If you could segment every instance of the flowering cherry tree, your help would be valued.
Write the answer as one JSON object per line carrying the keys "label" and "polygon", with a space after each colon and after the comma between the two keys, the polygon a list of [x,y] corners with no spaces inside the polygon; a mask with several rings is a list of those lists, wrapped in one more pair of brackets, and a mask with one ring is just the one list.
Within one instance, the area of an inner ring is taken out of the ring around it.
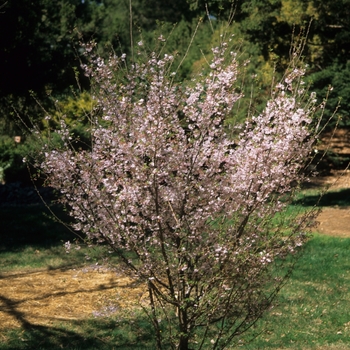
{"label": "flowering cherry tree", "polygon": [[199,74],[189,82],[181,84],[175,82],[172,72],[173,56],[157,56],[154,52],[146,61],[127,66],[125,55],[104,60],[96,56],[85,69],[95,87],[94,97],[99,112],[92,122],[91,145],[84,151],[71,146],[71,134],[63,122],[58,131],[66,147],[51,149],[47,146],[41,167],[47,175],[47,184],[60,190],[63,202],[67,204],[76,223],[74,227],[85,234],[89,241],[108,246],[128,272],[146,283],[149,299],[143,306],[154,326],[157,349],[161,349],[165,342],[175,349],[223,349],[251,327],[270,306],[271,302],[283,283],[285,275],[278,272],[286,258],[304,243],[313,217],[311,213],[296,216],[286,224],[285,210],[300,182],[304,180],[303,170],[316,136],[313,119],[315,109],[313,96],[306,101],[302,83],[304,71],[293,64],[282,81],[274,89],[264,111],[248,119],[234,138],[228,132],[224,122],[242,95],[236,87],[240,66],[235,54],[223,42],[213,53],[205,74]]}

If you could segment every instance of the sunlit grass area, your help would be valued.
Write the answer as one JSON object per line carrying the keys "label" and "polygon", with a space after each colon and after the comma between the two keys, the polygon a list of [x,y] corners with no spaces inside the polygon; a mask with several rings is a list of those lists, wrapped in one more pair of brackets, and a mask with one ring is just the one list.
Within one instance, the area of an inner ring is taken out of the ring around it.
{"label": "sunlit grass area", "polygon": [[306,245],[303,253],[298,262],[290,279],[277,298],[277,305],[259,323],[255,331],[262,333],[252,344],[245,345],[247,349],[265,349],[269,348],[282,349],[329,349],[346,349],[350,348],[350,315],[349,311],[350,299],[350,239],[343,239],[319,235],[315,235]]}
{"label": "sunlit grass area", "polygon": [[[232,349],[325,349],[339,350],[350,349],[350,238],[340,238],[314,234],[305,246],[292,275],[278,296],[274,307],[256,325],[252,331],[260,336],[251,341],[247,335],[243,335]],[[89,319],[56,321],[49,325],[36,325],[28,323],[19,328],[0,330],[0,350],[20,349],[154,349],[153,331],[145,314],[140,310],[125,310],[121,309],[110,317],[95,318],[91,315]],[[74,241],[75,236],[61,225],[51,220],[43,207],[10,207],[0,209],[0,219],[2,223],[0,251],[0,272],[13,272],[31,269],[79,268],[86,263],[86,253],[90,256],[89,264],[100,255],[99,251],[92,252],[84,248],[77,250],[73,249],[69,255],[64,250],[63,243],[68,240]],[[316,198],[316,193],[308,192],[300,200],[288,208],[291,217],[307,208]],[[343,196],[344,192],[338,191],[323,199],[323,205],[329,205]],[[6,274],[0,274],[1,278],[6,278]],[[2,297],[0,283],[0,298]]]}

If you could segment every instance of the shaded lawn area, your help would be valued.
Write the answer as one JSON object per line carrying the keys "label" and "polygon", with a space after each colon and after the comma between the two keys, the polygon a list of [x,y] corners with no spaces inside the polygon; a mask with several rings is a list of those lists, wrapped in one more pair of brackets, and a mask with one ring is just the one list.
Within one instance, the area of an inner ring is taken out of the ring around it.
{"label": "shaded lawn area", "polygon": [[306,207],[310,207],[317,204],[317,206],[322,207],[328,207],[332,206],[345,207],[350,206],[350,188],[348,189],[343,189],[331,191],[328,191],[320,197],[320,191],[307,191],[301,194],[299,198],[293,204],[301,205]]}
{"label": "shaded lawn area", "polygon": [[[1,227],[0,236],[0,245],[2,249],[8,249],[19,248],[26,245],[39,246],[44,247],[58,244],[62,241],[75,237],[70,231],[61,224],[55,221],[47,208],[42,204],[32,204],[33,205],[10,206],[0,206],[0,213]],[[69,222],[68,216],[59,205],[55,205],[52,210],[61,219]]]}
{"label": "shaded lawn area", "polygon": [[130,349],[150,350],[154,349],[151,326],[145,316],[141,316],[130,319],[92,319],[88,321],[77,321],[73,323],[62,323],[51,327],[45,326],[29,326],[20,330],[12,330],[0,335],[0,350],[16,350],[27,349],[44,350],[51,349],[90,350],[97,349],[102,350],[119,349],[132,350]]}
{"label": "shaded lawn area", "polygon": [[[38,268],[44,266],[48,268],[67,267],[76,264],[81,264],[85,253],[77,251],[70,255],[64,254],[63,245],[68,240],[73,241],[76,237],[76,235],[59,222],[53,220],[52,216],[48,209],[42,204],[35,204],[24,206],[4,206],[0,207],[0,271],[23,268]],[[69,223],[69,218],[60,206],[56,205],[53,209],[54,213],[61,219]]]}

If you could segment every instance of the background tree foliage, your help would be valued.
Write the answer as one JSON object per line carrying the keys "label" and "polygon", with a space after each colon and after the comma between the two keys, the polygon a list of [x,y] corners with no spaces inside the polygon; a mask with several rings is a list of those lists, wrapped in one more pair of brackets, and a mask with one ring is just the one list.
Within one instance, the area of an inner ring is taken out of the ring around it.
{"label": "background tree foliage", "polygon": [[[331,115],[341,96],[341,125],[349,126],[348,112],[350,105],[348,90],[349,70],[350,12],[350,0],[180,0],[175,2],[168,0],[132,0],[132,24],[130,18],[130,0],[60,0],[56,1],[42,0],[8,0],[1,3],[0,14],[0,133],[4,136],[11,137],[22,132],[16,125],[14,114],[19,113],[26,121],[44,118],[31,94],[35,94],[47,110],[56,109],[51,100],[68,101],[79,88],[88,91],[89,85],[81,73],[80,43],[94,39],[99,45],[99,54],[107,56],[111,49],[120,53],[125,52],[130,56],[140,39],[151,52],[155,45],[161,44],[157,39],[162,33],[166,40],[166,51],[178,56],[178,61],[187,52],[187,60],[178,73],[179,80],[186,79],[206,64],[204,57],[223,32],[234,34],[237,45],[243,49],[241,60],[250,60],[244,79],[247,95],[267,96],[273,75],[283,71],[289,59],[292,37],[302,32],[309,36],[304,52],[304,61],[309,64],[308,79],[312,90],[316,91],[321,101],[330,85],[334,85],[326,112]],[[196,31],[191,50],[187,51],[187,46]],[[261,97],[254,102],[253,107],[259,109]],[[230,115],[229,119],[240,120],[239,116]],[[200,26],[196,33],[198,22]]]}

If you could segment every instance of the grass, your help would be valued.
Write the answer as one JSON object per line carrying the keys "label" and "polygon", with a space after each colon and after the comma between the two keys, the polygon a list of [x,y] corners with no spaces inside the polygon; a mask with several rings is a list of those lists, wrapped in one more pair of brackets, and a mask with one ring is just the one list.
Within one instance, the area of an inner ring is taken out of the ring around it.
{"label": "grass", "polygon": [[[40,247],[46,247],[59,244],[64,241],[74,238],[73,234],[61,224],[52,220],[51,215],[47,208],[42,204],[34,204],[36,205],[22,206],[6,206],[0,208],[0,219],[1,223],[0,240],[0,251],[15,249],[28,245]],[[59,206],[54,206],[53,211],[58,214],[60,218],[66,220],[67,216]]]}
{"label": "grass", "polygon": [[[350,303],[350,239],[342,239],[316,235],[306,245],[304,253],[300,259],[291,278],[278,297],[277,304],[259,323],[253,331],[262,334],[252,342],[245,345],[241,344],[240,349],[350,349],[350,313],[348,312]],[[21,349],[144,349],[153,349],[152,329],[143,314],[135,313],[126,316],[59,323],[49,326],[30,326],[26,328],[0,333],[0,350]]]}
{"label": "grass", "polygon": [[315,190],[310,190],[304,191],[300,194],[298,199],[294,203],[298,205],[308,206],[312,206],[316,204],[316,202],[319,207],[334,206],[342,207],[346,206],[350,206],[350,189],[342,189],[338,190],[325,192],[320,198],[320,192]]}
{"label": "grass", "polygon": [[82,350],[93,350],[97,349],[102,350],[120,349],[131,350],[137,349],[144,350],[153,350],[154,347],[151,327],[144,315],[139,315],[131,318],[119,319],[92,319],[87,321],[66,323],[58,324],[52,327],[38,326],[34,326],[29,329],[23,330],[15,330],[9,331],[2,335],[2,340],[0,335],[0,350],[18,350],[27,349],[44,350],[48,349],[53,350],[57,349]]}
{"label": "grass", "polygon": [[279,295],[277,306],[272,309],[270,313],[263,318],[256,327],[255,331],[262,334],[254,342],[242,348],[249,349],[320,349],[324,347],[337,346],[341,349],[350,349],[350,315],[349,311],[350,297],[350,239],[343,239],[316,235],[306,244],[304,253],[298,262],[291,278]]}
{"label": "grass", "polygon": [[21,269],[35,269],[46,268],[48,269],[65,268],[72,266],[79,266],[84,260],[84,251],[78,251],[73,254],[64,254],[62,245],[55,245],[46,247],[36,246],[31,246],[27,245],[19,248],[1,252],[0,255],[0,271],[9,271]]}
{"label": "grass", "polygon": [[[239,349],[251,350],[260,349],[278,349],[339,350],[350,349],[350,239],[345,239],[316,235],[306,244],[304,253],[298,261],[292,276],[278,297],[276,306],[253,328],[260,336],[250,342],[246,336],[242,337]],[[56,322],[47,327],[27,324],[21,328],[0,332],[0,350],[43,349],[88,349],[154,349],[152,329],[143,313],[123,313],[110,318],[92,318],[87,320]],[[62,247],[63,241],[75,239],[73,235],[59,224],[53,222],[48,218],[44,207],[1,208],[0,213],[1,230],[0,235],[0,271],[34,268],[59,268],[80,265],[86,252],[81,250],[67,255]],[[338,203],[350,205],[344,191],[339,191],[324,198],[322,204],[327,205]],[[317,198],[313,193],[303,196],[302,202],[297,202],[292,211],[299,209],[301,205],[308,206]]]}
{"label": "grass", "polygon": [[[72,242],[78,237],[62,224],[54,220],[51,214],[44,205],[37,204],[37,205],[28,206],[4,207],[0,208],[0,220],[1,224],[0,233],[0,271],[10,271],[20,269],[40,269],[38,268],[52,269],[74,267],[83,265],[87,255],[90,258],[89,263],[97,259],[101,254],[101,250],[84,248],[80,250],[72,248],[70,253],[66,254],[64,248],[64,242],[68,241]],[[62,220],[69,222],[68,216],[59,206],[55,206],[52,211]]]}

